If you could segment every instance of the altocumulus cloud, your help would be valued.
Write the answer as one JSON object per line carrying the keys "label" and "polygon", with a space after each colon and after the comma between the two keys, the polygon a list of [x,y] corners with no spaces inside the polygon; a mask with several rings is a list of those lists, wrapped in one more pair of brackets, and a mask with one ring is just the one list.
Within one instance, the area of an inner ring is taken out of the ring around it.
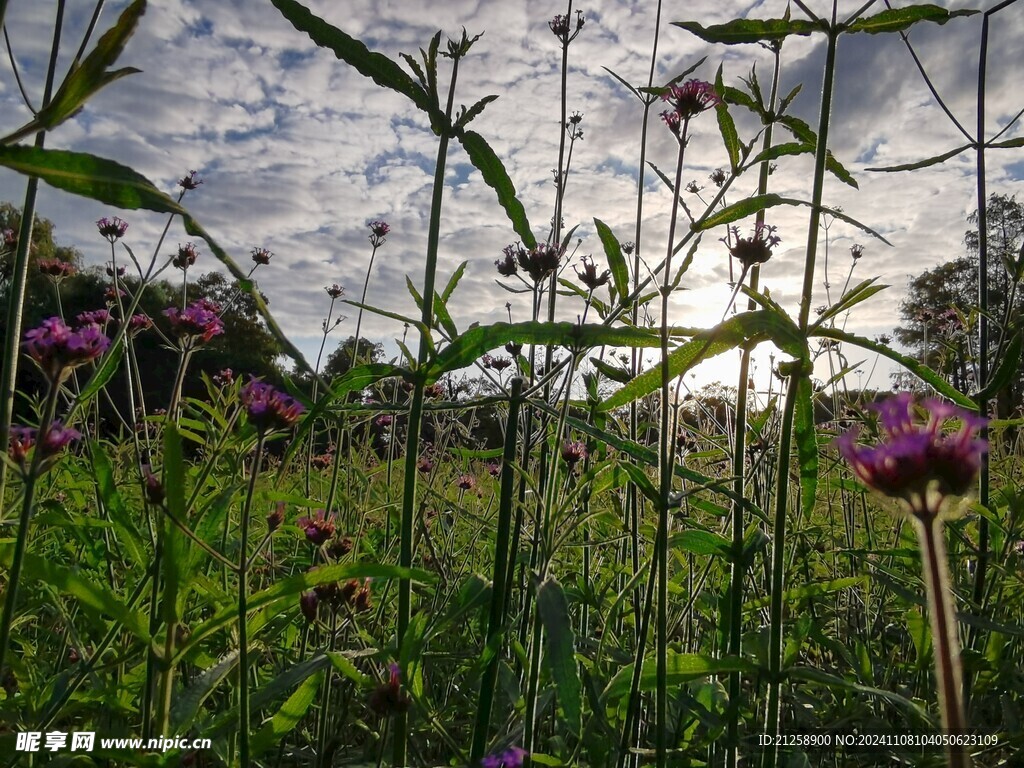
{"label": "altocumulus cloud", "polygon": [[[420,283],[435,147],[426,120],[400,97],[380,89],[295,32],[270,4],[239,0],[169,0],[151,5],[121,61],[144,71],[107,87],[77,118],[49,135],[48,146],[99,154],[130,165],[167,190],[191,167],[207,181],[187,202],[194,215],[240,260],[257,244],[278,255],[258,276],[281,326],[306,352],[315,351],[324,285],[338,282],[358,294],[369,254],[365,222],[383,217],[393,229],[376,263],[367,301],[396,312],[416,314],[404,287],[405,275]],[[907,276],[960,255],[966,215],[975,208],[972,156],[966,154],[946,164],[902,175],[867,173],[865,168],[913,162],[967,142],[932,101],[897,35],[858,35],[841,41],[831,148],[858,179],[859,192],[829,178],[824,199],[887,236],[892,249],[837,221],[830,227],[830,276],[820,260],[814,303],[824,303],[826,279],[841,286],[853,242],[867,246],[855,276],[893,284],[887,295],[858,307],[846,328],[872,337],[898,324],[898,302]],[[310,9],[391,58],[423,48],[439,27],[449,35],[485,33],[460,70],[457,104],[470,104],[489,93],[499,95],[473,125],[501,156],[540,236],[550,221],[559,130],[559,45],[546,24],[563,3],[462,0],[444,2],[309,1]],[[584,140],[575,147],[564,216],[583,241],[577,254],[604,258],[591,219],[605,220],[622,240],[633,240],[641,107],[606,70],[638,85],[646,84],[653,33],[654,3],[601,1],[579,4],[588,22],[569,50],[568,107],[583,113]],[[442,281],[465,259],[470,265],[451,306],[459,327],[503,319],[510,299],[514,319],[526,319],[528,306],[496,285],[493,261],[515,236],[489,190],[456,145],[450,156],[439,270]],[[979,21],[977,17],[915,28],[911,38],[941,94],[959,120],[973,131]],[[710,80],[721,63],[726,82],[734,85],[755,66],[765,88],[770,78],[771,56],[759,46],[710,47],[680,28],[663,27],[655,82],[664,82],[707,55],[696,75]],[[730,294],[724,232],[705,235],[683,292],[676,297],[673,320],[688,326],[716,323]],[[997,126],[1021,108],[1012,63],[1024,28],[1024,8],[1002,13],[990,41],[988,123]],[[29,93],[39,97],[54,11],[44,3],[14,3],[6,14],[14,50]],[[805,245],[806,210],[778,208],[769,214],[784,239],[762,277],[778,301],[795,308]],[[39,212],[57,223],[58,237],[79,247],[94,264],[105,256],[93,224],[108,208],[45,189]],[[815,125],[824,40],[814,37],[789,40],[783,51],[783,92],[803,82],[792,111]],[[710,188],[708,173],[728,163],[712,117],[696,121],[684,178]],[[665,248],[670,196],[656,176],[647,172],[643,250],[654,263]],[[664,19],[720,23],[745,12],[746,4],[701,0],[666,9]],[[990,192],[1013,193],[1021,178],[1020,150],[989,153]],[[772,181],[774,191],[807,199],[808,160],[782,159]],[[648,160],[664,169],[673,165],[675,147],[659,120],[650,121]],[[143,212],[129,212],[133,248],[155,243],[164,221]],[[9,65],[0,81],[0,99],[11,126],[25,114]],[[385,343],[403,333],[393,320],[367,315],[362,333]],[[69,9],[66,63],[92,8]],[[0,175],[1,198],[20,203],[24,180],[7,172]],[[757,3],[750,16],[781,16],[784,2]],[[751,192],[756,179],[749,173],[730,190],[731,202]],[[759,127],[736,112],[742,138],[751,138]],[[100,24],[109,23],[127,2],[111,2]],[[187,239],[180,230],[171,230],[165,248]],[[824,16],[830,4],[817,0],[810,7]],[[1003,138],[1022,135],[1018,125]]]}

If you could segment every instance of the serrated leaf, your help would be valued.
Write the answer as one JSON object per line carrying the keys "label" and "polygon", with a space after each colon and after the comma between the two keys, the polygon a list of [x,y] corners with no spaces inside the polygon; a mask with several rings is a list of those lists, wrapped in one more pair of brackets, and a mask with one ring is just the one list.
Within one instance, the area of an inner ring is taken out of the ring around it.
{"label": "serrated leaf", "polygon": [[144,176],[125,166],[110,160],[85,153],[13,145],[0,147],[0,165],[25,175],[38,178],[55,188],[102,202],[123,209],[145,209],[161,213],[184,213],[184,208],[158,189]]}
{"label": "serrated leaf", "polygon": [[12,143],[23,137],[41,130],[50,130],[78,113],[89,98],[103,87],[123,77],[141,71],[131,67],[108,71],[120,55],[146,9],[146,0],[136,0],[122,12],[114,26],[103,34],[95,47],[80,64],[73,66],[49,102],[37,112],[32,121],[0,141],[3,145]]}
{"label": "serrated leaf", "polygon": [[813,329],[822,325],[831,319],[848,310],[890,286],[882,284],[874,284],[878,277],[865,280],[847,291],[835,304],[827,308],[811,327]]}
{"label": "serrated leaf", "polygon": [[817,31],[827,31],[827,28],[808,20],[798,19],[738,19],[722,24],[705,27],[695,22],[673,22],[672,24],[691,32],[706,42],[730,45],[768,41],[778,41],[792,35],[806,36]]}
{"label": "serrated leaf", "polygon": [[620,244],[608,225],[594,217],[596,231],[602,243],[615,286],[617,294],[620,298],[625,297],[629,294],[629,283],[628,268]]}
{"label": "serrated leaf", "polygon": [[469,156],[471,162],[480,172],[486,184],[496,191],[499,203],[511,222],[514,230],[527,249],[533,248],[537,244],[522,204],[516,196],[515,188],[504,166],[494,151],[480,135],[472,131],[458,131],[457,137]]}
{"label": "serrated leaf", "polygon": [[479,115],[487,105],[497,99],[498,95],[489,95],[479,100],[468,109],[466,109],[460,114],[456,124],[458,128],[463,128]]}
{"label": "serrated leaf", "polygon": [[[739,168],[742,147],[734,121],[729,112],[727,103],[723,100],[718,103],[715,108],[719,130],[730,161],[730,168],[734,174]],[[721,85],[722,70],[720,66],[716,79],[716,87]]]}
{"label": "serrated leaf", "polygon": [[914,170],[938,164],[958,155],[968,149],[972,148],[973,144],[966,144],[962,146],[941,154],[922,160],[906,164],[895,166],[866,168],[867,171],[878,172],[897,172],[909,170]]}
{"label": "serrated leaf", "polygon": [[631,372],[614,366],[598,358],[591,357],[590,361],[600,373],[615,382],[625,384],[633,378]]}
{"label": "serrated leaf", "polygon": [[[781,349],[801,358],[803,343],[799,332],[790,319],[768,310],[759,310],[733,316],[711,329],[697,333],[692,340],[670,353],[667,361],[670,380],[679,377],[703,361],[746,343],[752,343],[770,339]],[[603,401],[599,407],[600,411],[608,411],[622,406],[654,391],[661,386],[661,361]]]}
{"label": "serrated leaf", "polygon": [[896,9],[888,9],[871,16],[858,19],[845,27],[845,32],[874,34],[904,31],[914,24],[923,21],[931,22],[943,25],[953,18],[978,14],[977,10],[966,9],[950,11],[935,5],[920,4]]}
{"label": "serrated leaf", "polygon": [[426,90],[405,73],[397,63],[380,53],[372,52],[360,41],[324,21],[295,0],[270,0],[273,4],[298,31],[306,33],[317,46],[331,50],[338,58],[351,66],[362,75],[368,77],[379,85],[406,96],[418,107],[429,115],[432,123],[444,124],[444,117],[436,103],[432,101]]}
{"label": "serrated leaf", "polygon": [[571,733],[579,737],[582,725],[582,701],[581,686],[575,654],[575,635],[567,599],[559,582],[551,576],[538,586],[536,597],[537,611],[545,630],[544,651],[544,661],[554,680],[564,723]]}
{"label": "serrated leaf", "polygon": [[784,198],[774,193],[768,193],[763,195],[756,195],[739,201],[704,219],[693,224],[693,229],[700,231],[711,229],[717,226],[734,222],[771,207],[784,204],[793,205],[799,201]]}
{"label": "serrated leaf", "polygon": [[442,299],[446,303],[449,301],[466,270],[469,261],[463,261],[456,269],[450,278],[441,294]]}
{"label": "serrated leaf", "polygon": [[800,514],[808,518],[814,509],[818,478],[819,466],[814,414],[813,389],[810,378],[802,375],[796,382],[796,397],[794,415],[794,435],[796,443],[799,468],[801,495]]}

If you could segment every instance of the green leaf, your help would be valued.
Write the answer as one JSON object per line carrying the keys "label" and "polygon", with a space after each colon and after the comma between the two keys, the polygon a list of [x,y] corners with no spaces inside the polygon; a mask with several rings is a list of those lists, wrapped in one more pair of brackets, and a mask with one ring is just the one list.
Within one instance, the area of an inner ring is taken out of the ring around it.
{"label": "green leaf", "polygon": [[100,366],[82,389],[76,400],[76,406],[86,403],[102,389],[110,380],[119,368],[124,352],[124,344],[122,338],[113,348],[106,353]]}
{"label": "green leaf", "polygon": [[632,85],[627,81],[607,67],[601,67],[607,72],[642,102],[645,102],[645,97]]}
{"label": "green leaf", "polygon": [[35,116],[32,121],[0,141],[3,144],[9,144],[23,137],[41,130],[49,130],[77,114],[91,96],[105,86],[125,76],[141,71],[134,68],[124,68],[113,71],[107,71],[120,55],[146,9],[146,0],[136,0],[122,12],[115,25],[102,35],[96,46],[80,64],[74,64],[50,101]]}
{"label": "green leaf", "polygon": [[324,21],[295,0],[270,0],[273,4],[298,31],[306,33],[317,46],[331,50],[338,59],[351,66],[362,75],[371,79],[377,84],[406,96],[419,108],[430,115],[432,123],[444,124],[444,117],[439,108],[424,89],[411,78],[397,63],[380,53],[372,52],[360,41]]}
{"label": "green leaf", "polygon": [[782,197],[774,193],[769,193],[762,195],[756,195],[739,201],[702,220],[693,223],[693,230],[704,231],[725,224],[729,224],[771,207],[784,204],[791,205],[798,204],[798,201]]}
{"label": "green leaf", "polygon": [[118,542],[124,550],[133,564],[141,570],[148,566],[149,559],[144,550],[142,539],[132,517],[128,512],[115,483],[112,464],[99,442],[93,441],[89,451],[98,494],[111,521]]}
{"label": "green leaf", "polygon": [[0,147],[0,164],[22,174],[38,178],[55,188],[124,209],[145,209],[161,213],[184,213],[184,209],[142,175],[127,167],[113,161],[88,154],[59,150],[12,145]]}
{"label": "green leaf", "polygon": [[811,337],[824,337],[852,344],[861,348],[873,351],[896,362],[935,389],[937,393],[948,398],[961,407],[972,409],[976,406],[974,401],[954,388],[944,379],[929,368],[917,361],[891,349],[887,346],[871,340],[833,328],[819,328],[810,333]]}
{"label": "green leaf", "polygon": [[1022,343],[1024,343],[1024,330],[1018,329],[1011,339],[1000,360],[999,365],[984,389],[975,396],[977,402],[982,403],[994,398],[1001,390],[1009,385],[1014,379],[1020,375],[1020,364],[1022,353]]}
{"label": "green leaf", "polygon": [[874,284],[878,277],[865,280],[850,289],[833,305],[827,308],[826,312],[821,315],[812,326],[812,330],[869,298],[873,295],[889,287],[888,285],[878,285]]}
{"label": "green leaf", "polygon": [[496,191],[499,202],[512,224],[514,230],[526,248],[533,248],[537,244],[522,204],[516,196],[515,188],[503,164],[482,136],[472,131],[459,131],[457,137],[469,156],[471,162],[480,172],[486,184]]}
{"label": "green leaf", "polygon": [[[857,576],[855,577],[846,577],[823,582],[812,583],[788,589],[783,594],[783,601],[788,604],[800,602],[807,599],[831,594],[867,583],[868,576]],[[770,596],[766,596],[746,602],[743,606],[743,611],[748,612],[760,609],[768,606],[770,602]]]}
{"label": "green leaf", "polygon": [[[737,315],[728,319],[711,329],[695,334],[693,339],[670,353],[667,361],[669,378],[674,379],[684,374],[703,361],[746,343],[751,344],[770,339],[780,348],[797,357],[802,357],[803,342],[798,330],[789,318],[768,310],[758,310]],[[603,411],[613,410],[654,391],[661,385],[661,362],[643,373],[602,402],[599,409]]]}
{"label": "green leaf", "polygon": [[732,545],[730,540],[719,534],[709,531],[697,529],[689,529],[671,535],[669,539],[669,548],[673,550],[681,550],[688,553],[698,555],[710,555],[723,557],[732,561]]}
{"label": "green leaf", "polygon": [[[252,595],[248,602],[248,609],[253,612],[274,606],[318,585],[359,578],[372,578],[374,582],[395,579],[407,578],[417,582],[430,583],[437,579],[433,574],[417,569],[370,563],[354,563],[323,566],[278,581],[274,585]],[[231,625],[237,620],[237,606],[231,605],[224,608],[195,627],[186,644],[176,652],[175,662],[212,633]]]}
{"label": "green leaf", "polygon": [[178,733],[189,731],[202,704],[235,667],[238,661],[238,650],[234,649],[227,653],[218,663],[206,670],[175,696],[170,717],[174,732]]}
{"label": "green leaf", "polygon": [[561,585],[552,577],[548,577],[537,589],[537,611],[545,629],[544,660],[550,671],[556,687],[564,723],[572,734],[579,737],[582,725],[582,701],[581,686],[575,654],[575,637],[567,599]]}
{"label": "green leaf", "polygon": [[[687,682],[712,675],[739,672],[750,674],[757,671],[756,665],[746,659],[734,656],[725,656],[715,657],[703,654],[690,653],[686,654],[676,652],[670,649],[668,653],[668,664],[666,683],[670,688],[679,686]],[[620,669],[607,686],[601,696],[602,700],[609,703],[616,703],[630,691],[634,664],[628,664]],[[640,691],[650,691],[655,689],[658,681],[656,665],[656,658],[653,653],[644,660],[640,681]]]}
{"label": "green leaf", "polygon": [[594,218],[596,231],[602,243],[615,286],[617,294],[621,299],[629,295],[629,283],[628,268],[620,244],[610,228],[601,220]]}
{"label": "green leaf", "polygon": [[450,278],[440,296],[446,304],[449,301],[465,272],[469,261],[463,261],[456,269]]}
{"label": "green leaf", "polygon": [[788,675],[791,680],[803,680],[820,684],[830,688],[837,688],[866,694],[887,701],[914,716],[916,722],[934,727],[934,721],[925,709],[910,700],[886,690],[863,685],[839,677],[815,668],[805,667],[794,667],[789,670]]}
{"label": "green leaf", "polygon": [[[130,608],[105,586],[92,581],[81,574],[77,568],[68,568],[57,564],[47,558],[26,553],[23,565],[23,572],[26,579],[43,582],[56,589],[58,593],[73,597],[82,605],[113,618],[143,642],[149,642],[148,619],[139,612]],[[13,553],[13,546],[0,545],[0,560],[5,570],[9,570]]]}
{"label": "green leaf", "polygon": [[457,120],[456,125],[457,128],[463,128],[479,115],[487,105],[499,97],[496,95],[488,95],[479,100],[468,109],[463,108]]}
{"label": "green leaf", "polygon": [[801,493],[801,503],[800,512],[806,518],[813,513],[817,487],[819,466],[814,414],[813,389],[810,378],[806,376],[800,376],[795,383],[797,387],[794,416],[794,434],[796,442],[799,466]]}
{"label": "green leaf", "polygon": [[591,357],[590,361],[600,373],[615,382],[624,384],[632,379],[632,373],[609,364],[598,358]]}
{"label": "green leaf", "polygon": [[510,341],[528,344],[557,345],[577,349],[586,349],[601,346],[624,346],[655,347],[660,344],[658,336],[647,330],[624,327],[611,327],[595,324],[582,326],[568,322],[552,323],[534,321],[511,324],[502,322],[469,329],[436,355],[429,368],[429,378],[434,379],[449,371],[463,368],[471,364],[485,353]]}
{"label": "green leaf", "polygon": [[902,8],[884,10],[872,16],[858,19],[845,27],[845,31],[849,33],[857,33],[862,32],[873,34],[904,31],[915,23],[922,21],[934,22],[941,25],[958,16],[970,16],[979,12],[975,10],[965,9],[951,12],[945,9],[935,5],[922,4],[909,6]]}
{"label": "green leaf", "polygon": [[285,701],[269,721],[252,736],[250,747],[253,755],[258,755],[279,744],[283,738],[295,728],[305,715],[315,700],[316,694],[324,678],[324,672],[320,671],[305,680]]}
{"label": "green leaf", "polygon": [[435,292],[434,296],[433,309],[437,322],[451,338],[457,337],[459,334],[457,327],[451,317],[444,300],[441,296]]}
{"label": "green leaf", "polygon": [[817,24],[809,20],[797,19],[737,19],[724,24],[705,27],[695,22],[673,22],[672,24],[689,31],[708,43],[721,43],[729,45],[767,41],[779,41],[790,35],[806,36],[817,31],[827,31],[827,26]]}
{"label": "green leaf", "polygon": [[659,491],[641,467],[630,462],[622,462],[619,466],[629,477],[631,482],[639,489],[643,496],[657,506],[661,505],[661,497]]}
{"label": "green leaf", "polygon": [[814,145],[806,142],[788,142],[777,144],[759,153],[752,159],[748,162],[747,167],[754,167],[763,162],[773,160],[783,156],[789,156],[814,153]]}
{"label": "green leaf", "polygon": [[[730,162],[730,167],[733,173],[738,172],[740,161],[740,155],[742,147],[734,121],[729,112],[727,102],[722,99],[715,107],[718,125]],[[723,88],[722,75],[722,68],[721,64],[716,74],[715,89],[719,94]]]}
{"label": "green leaf", "polygon": [[866,171],[877,172],[895,172],[920,169],[941,163],[953,157],[958,155],[968,149],[972,148],[973,144],[966,144],[944,153],[922,160],[907,164],[885,167],[875,167],[867,168]]}
{"label": "green leaf", "polygon": [[1017,137],[1019,138],[1010,139],[986,144],[986,147],[991,148],[1013,148],[1024,147],[1024,137]]}

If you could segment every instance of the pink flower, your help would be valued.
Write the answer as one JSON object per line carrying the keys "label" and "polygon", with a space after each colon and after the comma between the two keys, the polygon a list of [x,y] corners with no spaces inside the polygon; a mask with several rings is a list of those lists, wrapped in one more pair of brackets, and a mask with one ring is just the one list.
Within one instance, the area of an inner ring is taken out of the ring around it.
{"label": "pink flower", "polygon": [[749,238],[741,238],[737,227],[730,227],[735,241],[729,248],[730,254],[742,264],[745,269],[757,264],[762,264],[768,261],[772,255],[772,249],[782,241],[775,233],[776,227],[763,224],[756,224],[752,234]]}
{"label": "pink flower", "polygon": [[253,262],[258,265],[268,265],[274,253],[265,248],[253,248],[251,252],[251,257]]}
{"label": "pink flower", "polygon": [[721,100],[710,83],[695,79],[691,79],[681,85],[671,85],[661,98],[669,103],[671,109],[661,113],[662,118],[676,137],[680,138],[681,127],[698,114],[719,104]]}
{"label": "pink flower", "polygon": [[180,310],[176,307],[167,308],[163,313],[170,321],[172,332],[186,343],[205,343],[210,341],[214,336],[222,334],[224,330],[223,323],[218,315],[219,307],[214,303],[204,299],[200,299],[190,305],[184,310]]}
{"label": "pink flower", "polygon": [[[873,490],[896,499],[905,510],[916,517],[931,518],[948,511],[951,497],[963,496],[970,489],[981,467],[982,456],[987,450],[987,441],[974,436],[986,424],[986,420],[941,400],[931,399],[923,401],[924,419],[915,414],[913,394],[903,392],[870,407],[878,412],[882,441],[873,447],[857,444],[858,429],[854,428],[836,439],[835,444],[860,481]],[[948,420],[956,420],[957,428],[951,431],[942,431]]]}
{"label": "pink flower", "polygon": [[196,170],[190,170],[186,176],[179,180],[178,184],[184,191],[195,190],[199,185],[203,183],[203,180],[198,178]]}
{"label": "pink flower", "polygon": [[385,239],[390,231],[390,226],[382,220],[370,221],[367,226],[372,230],[369,238],[371,245],[375,248],[379,247],[385,243]]}
{"label": "pink flower", "polygon": [[297,521],[298,526],[303,530],[308,541],[316,546],[320,546],[333,537],[335,532],[334,514],[328,516],[323,508],[315,511],[312,515],[301,518]]}
{"label": "pink flower", "polygon": [[37,263],[37,267],[42,274],[51,278],[55,281],[59,281],[75,274],[76,270],[73,264],[56,258],[51,259],[40,259]]}
{"label": "pink flower", "polygon": [[198,256],[198,251],[194,244],[190,242],[183,246],[179,245],[177,253],[172,259],[172,265],[177,268],[184,271],[195,264]]}
{"label": "pink flower", "polygon": [[124,236],[128,227],[128,223],[116,216],[111,219],[106,217],[99,219],[96,223],[99,233],[102,236],[112,243]]}
{"label": "pink flower", "polygon": [[291,397],[252,376],[249,382],[241,389],[241,400],[247,411],[249,421],[254,424],[260,433],[270,431],[287,429],[293,426],[305,410],[304,406]]}
{"label": "pink flower", "polygon": [[88,324],[73,331],[58,317],[52,317],[44,321],[39,327],[28,331],[24,337],[24,345],[27,353],[37,364],[51,382],[59,382],[65,380],[72,369],[100,357],[110,344],[110,339],[105,336],[98,325]]}

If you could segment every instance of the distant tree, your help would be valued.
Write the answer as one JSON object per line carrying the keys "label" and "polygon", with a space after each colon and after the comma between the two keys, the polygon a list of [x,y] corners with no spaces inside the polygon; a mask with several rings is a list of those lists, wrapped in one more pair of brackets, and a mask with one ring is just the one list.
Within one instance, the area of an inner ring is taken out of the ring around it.
{"label": "distant tree", "polygon": [[378,343],[374,343],[365,338],[360,338],[357,352],[355,336],[350,336],[329,355],[323,369],[323,375],[327,380],[344,374],[353,367],[353,359],[357,359],[359,364],[376,363],[383,361],[383,346]]}
{"label": "distant tree", "polygon": [[[964,238],[965,254],[910,278],[907,296],[899,307],[903,324],[894,330],[896,339],[918,359],[942,375],[959,390],[966,393],[976,389],[977,363],[977,328],[979,316],[979,234],[976,229],[966,231]],[[990,370],[994,370],[1010,339],[1020,326],[1024,311],[1024,295],[1020,283],[1024,275],[1024,206],[1013,197],[993,194],[987,204],[987,233],[988,267],[985,285],[988,308],[990,345],[987,351]],[[1024,373],[1013,378],[997,398],[1000,415],[1005,416],[1021,404]],[[968,218],[968,223],[977,224],[976,212]]]}

